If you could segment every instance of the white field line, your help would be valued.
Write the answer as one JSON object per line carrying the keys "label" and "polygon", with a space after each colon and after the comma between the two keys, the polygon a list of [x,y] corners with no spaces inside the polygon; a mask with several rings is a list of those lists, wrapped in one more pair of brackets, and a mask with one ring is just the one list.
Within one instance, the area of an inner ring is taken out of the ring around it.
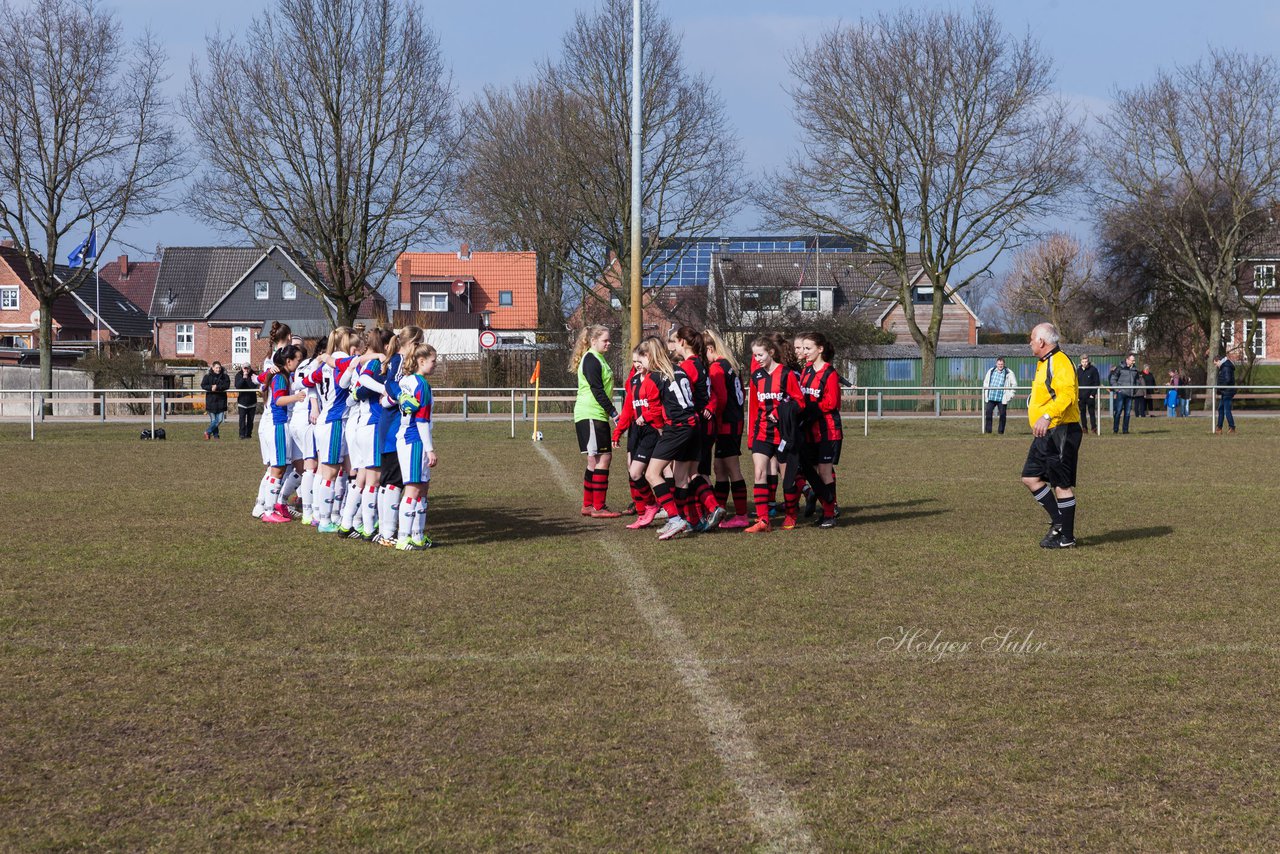
{"label": "white field line", "polygon": [[[623,578],[637,610],[693,700],[699,717],[708,731],[713,748],[726,768],[727,774],[747,803],[750,819],[765,840],[770,851],[815,851],[816,846],[789,794],[758,756],[742,712],[716,683],[677,618],[669,612],[649,577],[621,543],[606,529],[601,529],[600,538],[605,550]],[[534,444],[571,500],[579,497],[575,485],[563,465],[540,443]]]}

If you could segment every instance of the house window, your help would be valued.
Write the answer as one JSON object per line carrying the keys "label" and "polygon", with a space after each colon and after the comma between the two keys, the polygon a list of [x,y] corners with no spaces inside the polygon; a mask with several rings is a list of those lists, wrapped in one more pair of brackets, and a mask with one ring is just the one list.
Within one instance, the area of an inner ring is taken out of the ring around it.
{"label": "house window", "polygon": [[741,291],[740,306],[743,311],[776,311],[781,309],[781,295],[779,290],[773,289],[769,290]]}
{"label": "house window", "polygon": [[1223,320],[1221,326],[1221,337],[1222,347],[1227,350],[1233,349],[1237,346],[1235,335],[1235,322],[1232,320]]}
{"label": "house window", "polygon": [[418,311],[445,312],[448,310],[448,295],[444,293],[421,292],[419,295],[418,306]]}
{"label": "house window", "polygon": [[893,381],[909,381],[914,380],[916,360],[912,359],[887,360],[885,374],[886,380]]}
{"label": "house window", "polygon": [[232,363],[237,365],[248,364],[251,358],[251,332],[249,328],[237,326],[232,328]]}
{"label": "house window", "polygon": [[1266,344],[1266,325],[1263,319],[1252,320],[1246,319],[1243,323],[1246,347],[1250,349],[1256,358],[1265,358]]}
{"label": "house window", "polygon": [[19,308],[19,297],[18,288],[14,287],[0,288],[0,309],[4,309],[15,310]]}
{"label": "house window", "polygon": [[282,283],[282,299],[287,300],[295,300],[297,292],[295,283],[288,281]]}
{"label": "house window", "polygon": [[191,323],[180,323],[176,325],[176,352],[180,355],[194,355],[195,351],[195,326]]}
{"label": "house window", "polygon": [[1275,265],[1271,264],[1254,266],[1254,285],[1257,290],[1272,290],[1275,286]]}
{"label": "house window", "polygon": [[818,290],[801,290],[801,310],[808,312],[815,312],[819,310],[820,300]]}
{"label": "house window", "polygon": [[255,299],[260,300],[265,300],[269,299],[269,282],[265,281],[257,281],[255,284]]}
{"label": "house window", "polygon": [[513,306],[513,291],[499,291],[499,306]]}

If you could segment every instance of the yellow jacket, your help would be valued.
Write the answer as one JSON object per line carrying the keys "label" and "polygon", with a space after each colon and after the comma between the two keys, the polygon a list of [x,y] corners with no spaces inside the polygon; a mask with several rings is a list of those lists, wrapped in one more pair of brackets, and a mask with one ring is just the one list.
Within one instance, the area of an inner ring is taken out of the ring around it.
{"label": "yellow jacket", "polygon": [[1078,390],[1075,367],[1070,358],[1056,347],[1038,362],[1029,400],[1028,417],[1032,426],[1046,414],[1050,416],[1049,429],[1064,424],[1079,423]]}

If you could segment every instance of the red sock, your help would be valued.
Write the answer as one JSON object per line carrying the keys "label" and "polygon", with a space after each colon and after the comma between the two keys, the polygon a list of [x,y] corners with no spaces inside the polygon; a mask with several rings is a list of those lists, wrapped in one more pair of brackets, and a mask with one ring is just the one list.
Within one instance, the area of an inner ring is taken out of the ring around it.
{"label": "red sock", "polygon": [[793,487],[791,490],[784,491],[785,513],[788,515],[794,516],[797,510],[799,497],[800,493],[798,488]]}
{"label": "red sock", "polygon": [[605,507],[608,487],[609,473],[609,469],[597,469],[594,473],[595,479],[594,508],[599,511]]}
{"label": "red sock", "polygon": [[762,484],[756,483],[754,490],[754,501],[756,509],[756,514],[759,520],[767,521],[769,517],[769,512],[770,490],[768,484]]}
{"label": "red sock", "polygon": [[673,518],[680,515],[670,488],[665,481],[651,486],[656,502],[666,511],[669,517]]}
{"label": "red sock", "polygon": [[776,503],[779,480],[779,475],[772,474],[767,476],[768,494],[768,501]]}
{"label": "red sock", "polygon": [[632,500],[635,502],[635,507],[637,514],[642,514],[646,511],[648,503],[647,499],[645,482],[640,479],[632,479],[630,483]]}
{"label": "red sock", "polygon": [[583,485],[583,498],[582,503],[583,507],[594,507],[594,494],[595,490],[594,475],[594,471],[590,469],[586,469],[584,474]]}
{"label": "red sock", "polygon": [[735,512],[736,515],[745,515],[748,511],[747,492],[745,480],[737,480],[731,482],[730,486],[733,497]]}

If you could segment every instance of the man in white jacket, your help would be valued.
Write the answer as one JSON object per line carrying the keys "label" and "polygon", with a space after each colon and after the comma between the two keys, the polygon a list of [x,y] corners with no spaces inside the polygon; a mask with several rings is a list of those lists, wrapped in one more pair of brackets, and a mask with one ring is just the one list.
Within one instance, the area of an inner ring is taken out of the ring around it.
{"label": "man in white jacket", "polygon": [[983,383],[983,397],[985,401],[984,424],[984,433],[991,433],[993,412],[998,410],[999,415],[998,428],[999,435],[1005,433],[1007,407],[1014,397],[1016,386],[1016,379],[1012,371],[1006,368],[1004,357],[996,359],[995,366],[986,373]]}

